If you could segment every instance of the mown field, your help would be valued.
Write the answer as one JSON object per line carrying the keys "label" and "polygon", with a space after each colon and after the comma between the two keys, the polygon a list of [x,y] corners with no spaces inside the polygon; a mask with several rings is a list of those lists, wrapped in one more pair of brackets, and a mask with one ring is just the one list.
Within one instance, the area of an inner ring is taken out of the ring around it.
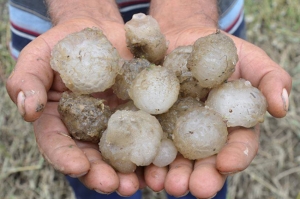
{"label": "mown field", "polygon": [[[267,52],[269,56],[289,72],[293,79],[293,86],[288,114],[285,118],[277,119],[267,115],[265,121],[261,126],[260,148],[256,157],[246,170],[229,177],[229,188],[228,199],[300,199],[300,5],[299,1],[289,0],[254,0],[245,2],[246,20],[248,29],[247,34],[249,41],[259,46]],[[7,0],[0,0],[0,118],[0,199],[75,199],[62,174],[58,173],[44,161],[37,148],[31,124],[24,122],[18,113],[16,107],[10,100],[5,89],[5,81],[12,70],[14,65],[7,48],[10,35],[8,20]],[[143,198],[162,198],[162,193],[153,193],[149,189]]]}

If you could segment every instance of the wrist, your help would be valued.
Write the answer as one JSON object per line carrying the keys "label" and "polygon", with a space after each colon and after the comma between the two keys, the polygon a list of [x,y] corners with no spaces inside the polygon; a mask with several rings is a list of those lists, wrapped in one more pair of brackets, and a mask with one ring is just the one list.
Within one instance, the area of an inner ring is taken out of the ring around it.
{"label": "wrist", "polygon": [[152,0],[150,8],[150,13],[159,23],[163,32],[168,31],[175,29],[189,27],[218,28],[218,5],[216,0],[188,0],[184,1],[178,0]]}
{"label": "wrist", "polygon": [[84,19],[90,20],[96,23],[100,24],[104,21],[108,21],[120,23],[123,23],[123,21],[118,8],[114,0],[100,0],[102,1],[94,0],[83,1],[81,0],[68,0],[64,1],[58,0],[46,0],[48,8],[48,12],[52,22],[54,26],[55,25],[62,23],[69,20]]}

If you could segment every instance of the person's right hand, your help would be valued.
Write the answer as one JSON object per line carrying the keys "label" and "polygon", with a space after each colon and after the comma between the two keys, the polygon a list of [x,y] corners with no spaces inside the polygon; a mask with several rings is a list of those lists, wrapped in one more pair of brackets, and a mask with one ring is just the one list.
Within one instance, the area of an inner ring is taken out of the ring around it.
{"label": "person's right hand", "polygon": [[[65,126],[60,119],[57,109],[58,101],[63,91],[67,90],[58,73],[54,72],[49,65],[51,50],[56,43],[67,35],[73,32],[79,31],[87,27],[99,27],[117,49],[120,54],[123,58],[131,58],[132,55],[126,47],[124,25],[125,24],[112,21],[99,24],[89,19],[77,19],[75,20],[65,21],[55,26],[51,29],[34,40],[23,49],[17,61],[16,67],[7,82],[7,90],[11,98],[17,105],[25,121],[33,122],[36,139],[40,151],[47,160],[54,168],[63,173],[80,179],[86,187],[90,188],[102,193],[109,193],[116,191],[121,195],[128,196],[134,194],[138,188],[145,186],[136,173],[126,174],[117,173],[113,168],[103,161],[97,145],[92,143],[75,141],[70,136]],[[117,98],[110,92],[104,92],[101,97],[107,100],[110,106],[116,106],[118,102]]]}

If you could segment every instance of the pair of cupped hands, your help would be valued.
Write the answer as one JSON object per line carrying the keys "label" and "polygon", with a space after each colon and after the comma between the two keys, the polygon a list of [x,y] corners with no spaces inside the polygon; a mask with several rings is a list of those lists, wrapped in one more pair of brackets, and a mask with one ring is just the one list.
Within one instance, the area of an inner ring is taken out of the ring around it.
{"label": "pair of cupped hands", "polygon": [[[7,80],[7,90],[11,98],[16,104],[25,121],[33,122],[36,139],[40,151],[48,162],[56,169],[64,174],[77,178],[87,187],[101,193],[110,193],[115,191],[123,196],[130,196],[138,190],[147,186],[157,192],[165,189],[169,194],[177,197],[185,195],[190,191],[196,198],[209,198],[213,196],[222,188],[227,176],[246,169],[254,158],[259,148],[259,126],[251,129],[241,128],[233,128],[229,129],[228,141],[221,151],[216,155],[203,159],[191,161],[178,154],[177,158],[167,167],[159,168],[153,165],[145,167],[138,167],[134,173],[126,174],[117,172],[103,160],[97,144],[78,141],[71,138],[57,111],[58,102],[62,93],[67,90],[59,75],[50,68],[50,62],[51,50],[56,43],[70,33],[79,31],[87,27],[99,27],[124,59],[132,59],[132,55],[126,46],[124,24],[112,21],[99,24],[91,19],[80,18],[61,22],[34,40],[23,49],[17,61],[15,69]],[[275,117],[285,117],[288,107],[288,96],[291,89],[291,77],[260,48],[244,40],[230,35],[236,45],[239,58],[235,71],[230,79],[244,78],[248,80],[264,94],[268,103],[268,112]],[[169,43],[168,53],[178,46],[190,45],[200,37],[216,32],[215,28],[192,26],[183,25],[183,27],[162,31]],[[116,107],[120,102],[110,90],[98,95],[106,100],[111,107]]]}

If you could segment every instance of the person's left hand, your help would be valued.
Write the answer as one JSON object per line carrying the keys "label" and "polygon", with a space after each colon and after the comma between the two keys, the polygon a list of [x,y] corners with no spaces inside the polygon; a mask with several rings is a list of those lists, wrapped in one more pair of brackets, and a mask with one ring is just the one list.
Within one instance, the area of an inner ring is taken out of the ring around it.
{"label": "person's left hand", "polygon": [[[159,191],[165,189],[169,194],[177,197],[185,195],[189,190],[196,198],[209,198],[214,196],[223,186],[228,175],[236,173],[247,168],[256,155],[259,147],[259,125],[252,129],[240,128],[232,128],[228,129],[229,133],[227,143],[218,154],[204,159],[193,161],[188,160],[179,155],[174,162],[169,165],[169,168],[159,168],[152,165],[146,168],[145,172],[147,185],[155,191]],[[268,104],[268,112],[275,117],[284,117],[288,109],[288,94],[291,89],[291,76],[277,64],[260,48],[242,39],[229,35],[235,43],[239,58],[234,74],[230,78],[230,80],[234,79],[243,78],[249,81],[263,93],[267,100]],[[163,31],[170,43],[168,52],[170,52],[178,46],[192,45],[198,38],[217,32],[214,28],[201,28],[193,27],[189,29],[167,31]]]}

